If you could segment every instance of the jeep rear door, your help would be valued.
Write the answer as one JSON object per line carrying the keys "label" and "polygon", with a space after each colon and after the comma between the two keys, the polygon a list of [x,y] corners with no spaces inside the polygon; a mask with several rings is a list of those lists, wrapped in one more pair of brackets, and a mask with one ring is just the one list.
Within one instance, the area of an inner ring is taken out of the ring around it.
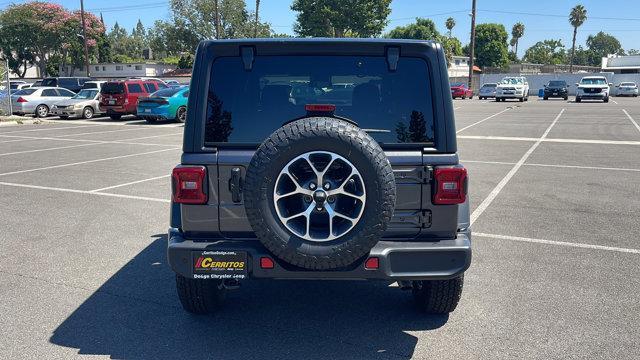
{"label": "jeep rear door", "polygon": [[[393,167],[397,188],[397,200],[394,216],[385,234],[386,238],[409,239],[418,238],[453,238],[457,230],[458,205],[434,205],[432,201],[433,175],[435,166],[455,166],[459,162],[455,153],[455,129],[445,119],[453,114],[442,50],[430,43],[415,43],[400,49],[403,45],[373,41],[356,52],[357,47],[345,41],[337,41],[325,46],[310,46],[304,41],[297,41],[287,48],[278,48],[277,44],[257,43],[249,47],[219,43],[202,44],[197,56],[219,53],[209,64],[209,79],[192,78],[191,93],[202,92],[203,96],[192,96],[189,101],[189,116],[198,116],[203,122],[186,121],[185,140],[193,133],[196,144],[185,143],[184,164],[207,164],[210,198],[207,206],[182,206],[182,225],[184,230],[199,234],[211,231],[216,225],[220,236],[228,238],[253,238],[253,232],[245,214],[242,188],[248,165],[258,145],[275,130],[286,122],[306,115],[305,104],[331,104],[337,106],[334,114],[354,121],[380,143]],[[397,57],[398,52],[408,55]],[[319,53],[309,55],[308,51]]]}

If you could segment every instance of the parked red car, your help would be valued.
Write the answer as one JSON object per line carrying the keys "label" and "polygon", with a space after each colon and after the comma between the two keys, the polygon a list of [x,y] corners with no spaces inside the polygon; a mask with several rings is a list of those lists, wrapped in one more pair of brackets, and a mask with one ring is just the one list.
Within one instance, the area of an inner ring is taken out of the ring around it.
{"label": "parked red car", "polygon": [[467,99],[466,98],[472,99],[473,98],[473,94],[472,90],[468,88],[467,84],[463,83],[453,83],[455,84],[451,84],[451,94],[453,99],[457,99],[455,98],[460,97],[463,99]]}
{"label": "parked red car", "polygon": [[110,81],[102,85],[100,93],[100,110],[107,114],[111,119],[116,120],[120,119],[124,115],[132,114],[135,115],[137,111],[138,98],[143,97],[147,97],[152,93],[160,89],[168,87],[165,83],[155,80],[126,80],[124,81]]}

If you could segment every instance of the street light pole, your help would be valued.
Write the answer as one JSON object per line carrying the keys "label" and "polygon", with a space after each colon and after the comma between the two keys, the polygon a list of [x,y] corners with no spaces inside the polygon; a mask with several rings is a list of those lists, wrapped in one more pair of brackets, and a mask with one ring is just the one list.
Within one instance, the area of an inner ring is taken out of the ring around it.
{"label": "street light pole", "polygon": [[475,33],[476,8],[476,0],[472,0],[471,24],[470,51],[469,67],[468,84],[469,89],[472,89],[473,69],[474,65],[474,61]]}
{"label": "street light pole", "polygon": [[86,32],[86,26],[84,13],[84,9],[83,0],[80,0],[81,13],[82,31],[84,49],[84,53],[86,72],[86,76],[90,78],[89,61],[88,48]]}

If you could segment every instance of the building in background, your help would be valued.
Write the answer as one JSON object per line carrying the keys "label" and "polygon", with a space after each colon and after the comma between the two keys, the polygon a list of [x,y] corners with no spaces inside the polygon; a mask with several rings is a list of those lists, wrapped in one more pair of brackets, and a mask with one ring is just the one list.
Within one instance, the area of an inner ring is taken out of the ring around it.
{"label": "building in background", "polygon": [[[94,78],[117,78],[140,77],[158,77],[165,76],[165,74],[175,70],[178,66],[174,65],[153,63],[97,63],[95,64],[90,64],[90,75]],[[59,76],[81,76],[85,74],[85,68],[75,68],[72,73],[71,66],[68,66],[60,71],[61,75]]]}
{"label": "building in background", "polygon": [[[469,57],[463,56],[453,56],[450,64],[448,69],[449,77],[468,77],[469,73]],[[474,73],[482,72],[480,68],[474,65]]]}
{"label": "building in background", "polygon": [[610,55],[607,57],[602,57],[601,72],[611,72],[615,74],[636,74],[640,73],[640,55],[626,56]]}

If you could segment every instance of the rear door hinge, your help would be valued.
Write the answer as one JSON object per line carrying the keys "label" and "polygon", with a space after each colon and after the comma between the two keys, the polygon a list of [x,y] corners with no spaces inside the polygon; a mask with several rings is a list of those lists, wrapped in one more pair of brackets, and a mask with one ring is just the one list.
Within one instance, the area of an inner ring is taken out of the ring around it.
{"label": "rear door hinge", "polygon": [[429,228],[431,227],[432,219],[432,214],[430,210],[422,210],[419,214],[418,219],[419,217],[419,223],[421,228]]}
{"label": "rear door hinge", "polygon": [[431,168],[428,166],[423,166],[420,172],[420,178],[423,184],[424,183],[425,184],[430,183],[431,177]]}
{"label": "rear door hinge", "polygon": [[241,175],[241,168],[237,167],[231,168],[231,176],[229,180],[229,190],[231,194],[233,203],[241,203],[241,198],[243,186],[243,179]]}

